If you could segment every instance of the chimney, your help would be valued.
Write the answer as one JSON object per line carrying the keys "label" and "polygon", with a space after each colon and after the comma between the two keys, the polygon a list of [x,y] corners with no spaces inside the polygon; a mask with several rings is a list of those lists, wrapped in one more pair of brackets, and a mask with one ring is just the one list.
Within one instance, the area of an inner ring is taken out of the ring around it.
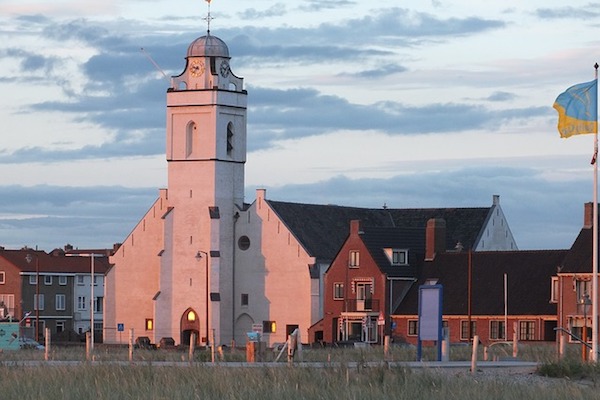
{"label": "chimney", "polygon": [[584,223],[583,228],[585,229],[589,229],[593,227],[593,202],[589,202],[584,204]]}
{"label": "chimney", "polygon": [[446,248],[446,223],[444,219],[430,219],[427,221],[426,232],[425,257],[425,261],[432,261],[437,253],[445,252]]}
{"label": "chimney", "polygon": [[356,236],[362,233],[360,227],[360,220],[351,220],[350,223],[350,235],[352,236],[356,235]]}

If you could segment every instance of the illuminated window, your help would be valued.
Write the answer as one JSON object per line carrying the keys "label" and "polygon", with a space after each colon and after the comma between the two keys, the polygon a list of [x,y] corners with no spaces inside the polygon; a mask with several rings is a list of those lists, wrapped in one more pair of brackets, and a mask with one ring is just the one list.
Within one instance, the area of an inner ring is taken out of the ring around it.
{"label": "illuminated window", "polygon": [[263,321],[263,333],[276,333],[276,322],[274,321]]}
{"label": "illuminated window", "polygon": [[194,322],[196,319],[196,313],[193,311],[189,311],[187,315],[187,320],[190,322]]}
{"label": "illuminated window", "polygon": [[153,329],[153,319],[146,319],[145,322],[145,327],[147,331],[152,331]]}

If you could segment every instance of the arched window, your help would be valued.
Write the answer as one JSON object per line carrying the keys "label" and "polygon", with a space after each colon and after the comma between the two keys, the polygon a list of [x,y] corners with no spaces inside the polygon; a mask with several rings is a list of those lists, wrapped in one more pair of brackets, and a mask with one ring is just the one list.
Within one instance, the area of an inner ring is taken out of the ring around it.
{"label": "arched window", "polygon": [[233,129],[233,125],[230,121],[227,126],[227,155],[231,156],[233,149],[233,134],[234,136]]}
{"label": "arched window", "polygon": [[194,145],[194,135],[196,128],[196,124],[192,121],[190,121],[187,126],[186,131],[186,157],[187,157],[191,156],[193,151]]}

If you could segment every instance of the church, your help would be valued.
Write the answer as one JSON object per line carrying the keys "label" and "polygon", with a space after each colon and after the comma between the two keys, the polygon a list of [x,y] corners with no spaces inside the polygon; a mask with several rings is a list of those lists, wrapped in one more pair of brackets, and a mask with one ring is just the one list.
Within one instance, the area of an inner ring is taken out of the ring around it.
{"label": "church", "polygon": [[160,190],[157,199],[110,258],[111,267],[106,275],[104,338],[105,343],[127,343],[130,330],[135,337],[146,336],[156,344],[163,338],[173,338],[176,344],[187,345],[193,337],[197,345],[245,343],[247,331],[259,331],[267,345],[285,341],[289,333],[298,328],[302,342],[311,342],[319,339],[308,335],[309,329],[323,319],[324,275],[349,234],[350,221],[359,219],[364,226],[387,227],[424,227],[430,218],[443,218],[446,223],[446,241],[450,249],[460,245],[475,251],[518,249],[496,195],[490,207],[439,209],[372,209],[327,205],[316,205],[274,201],[267,198],[266,190],[258,189],[253,203],[244,202],[244,174],[247,140],[247,95],[243,80],[231,70],[228,45],[209,32],[188,46],[183,73],[172,78],[167,92],[166,131],[167,188]]}

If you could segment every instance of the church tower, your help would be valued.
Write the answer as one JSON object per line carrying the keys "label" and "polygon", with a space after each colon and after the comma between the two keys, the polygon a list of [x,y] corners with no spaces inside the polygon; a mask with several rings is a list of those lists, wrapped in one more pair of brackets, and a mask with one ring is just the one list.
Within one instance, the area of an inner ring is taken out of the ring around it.
{"label": "church tower", "polygon": [[164,216],[164,245],[160,256],[159,291],[155,297],[156,338],[171,336],[179,343],[187,344],[194,333],[197,345],[211,342],[213,331],[216,344],[229,342],[233,337],[233,269],[235,226],[239,211],[243,205],[244,187],[244,167],[246,159],[246,131],[247,93],[243,87],[243,79],[235,76],[230,67],[229,49],[221,39],[211,35],[209,30],[206,35],[195,40],[188,46],[185,69],[180,75],[172,77],[172,84],[167,93],[166,143],[166,157],[168,165],[168,210]]}

